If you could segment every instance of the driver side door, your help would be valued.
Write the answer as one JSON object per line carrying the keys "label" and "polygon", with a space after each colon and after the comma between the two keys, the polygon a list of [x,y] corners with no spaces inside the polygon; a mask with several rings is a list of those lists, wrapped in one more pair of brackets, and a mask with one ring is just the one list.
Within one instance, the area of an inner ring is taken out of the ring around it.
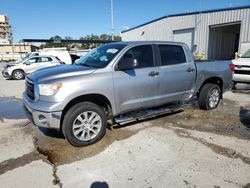
{"label": "driver side door", "polygon": [[113,72],[113,76],[115,95],[116,104],[117,110],[117,114],[123,113],[128,111],[147,108],[155,106],[158,104],[157,96],[158,94],[159,80],[159,76],[156,71],[155,64],[155,59],[153,51],[153,45],[138,45],[140,46],[133,47],[128,50],[117,63],[124,63],[123,58],[128,57],[132,57],[138,64],[136,68],[125,70],[116,70]]}

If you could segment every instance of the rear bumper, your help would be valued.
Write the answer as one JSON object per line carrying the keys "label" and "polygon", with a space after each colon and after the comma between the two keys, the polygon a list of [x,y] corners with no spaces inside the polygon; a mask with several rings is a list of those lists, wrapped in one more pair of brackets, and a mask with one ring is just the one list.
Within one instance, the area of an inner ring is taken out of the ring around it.
{"label": "rear bumper", "polygon": [[[32,121],[36,126],[54,129],[60,130],[60,123],[62,111],[52,112],[47,112],[36,110],[35,103],[30,101],[27,96],[26,93],[23,93],[23,101],[24,107],[26,114],[30,121]],[[48,109],[50,109],[50,106],[48,106]]]}
{"label": "rear bumper", "polygon": [[237,82],[246,83],[250,83],[250,75],[244,74],[234,74],[233,77],[233,81]]}

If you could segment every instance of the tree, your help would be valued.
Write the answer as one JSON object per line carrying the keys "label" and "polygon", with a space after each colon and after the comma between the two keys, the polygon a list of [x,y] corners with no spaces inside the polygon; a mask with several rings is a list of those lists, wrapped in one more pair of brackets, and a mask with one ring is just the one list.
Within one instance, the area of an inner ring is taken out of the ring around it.
{"label": "tree", "polygon": [[[68,43],[70,42],[62,43],[60,42],[63,38],[58,35],[55,36],[50,38],[50,40],[56,41],[54,42],[49,42],[45,44],[40,46],[40,48],[51,48],[62,47],[66,47],[68,51],[69,50],[76,44]],[[92,35],[87,35],[84,37],[80,37],[79,40],[111,40],[112,38],[112,36],[108,34],[101,34],[100,36],[98,35],[90,34]],[[103,44],[99,43],[82,43],[76,46],[80,48],[81,49],[89,49],[97,47]],[[117,35],[118,36],[114,36],[114,41],[121,41],[121,37]],[[64,39],[67,40],[72,40],[73,38],[69,36],[65,36]]]}

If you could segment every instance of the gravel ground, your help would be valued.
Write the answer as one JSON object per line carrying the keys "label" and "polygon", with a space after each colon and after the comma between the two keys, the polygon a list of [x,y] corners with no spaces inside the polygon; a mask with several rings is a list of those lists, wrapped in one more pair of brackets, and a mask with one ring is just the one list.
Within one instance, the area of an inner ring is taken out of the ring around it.
{"label": "gravel ground", "polygon": [[[249,85],[238,84],[236,90],[225,93],[224,98],[217,109],[210,111],[200,111],[195,103],[190,107],[172,114],[164,115],[140,121],[128,123],[122,126],[116,125],[107,130],[107,134],[99,143],[83,148],[78,148],[70,146],[62,135],[56,132],[36,127],[28,121],[23,111],[21,98],[24,87],[24,81],[7,80],[0,76],[0,187],[99,187],[212,187],[216,188],[223,187],[250,187],[250,102]],[[0,64],[0,71],[4,65]]]}

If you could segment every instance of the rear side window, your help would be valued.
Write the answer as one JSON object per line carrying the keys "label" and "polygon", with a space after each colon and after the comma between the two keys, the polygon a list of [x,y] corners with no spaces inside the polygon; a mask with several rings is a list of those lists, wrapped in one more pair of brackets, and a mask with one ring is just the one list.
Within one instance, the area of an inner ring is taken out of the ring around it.
{"label": "rear side window", "polygon": [[127,51],[124,55],[125,56],[132,57],[137,60],[138,64],[138,66],[137,68],[149,67],[153,67],[154,66],[153,55],[152,46],[150,45],[143,45],[135,47],[134,47]]}
{"label": "rear side window", "polygon": [[173,65],[182,63],[186,62],[186,60],[184,52],[182,47],[181,46],[173,45],[159,45],[160,54],[161,58],[162,66],[169,65]]}
{"label": "rear side window", "polygon": [[52,58],[48,57],[41,57],[41,62],[48,62],[52,61]]}

